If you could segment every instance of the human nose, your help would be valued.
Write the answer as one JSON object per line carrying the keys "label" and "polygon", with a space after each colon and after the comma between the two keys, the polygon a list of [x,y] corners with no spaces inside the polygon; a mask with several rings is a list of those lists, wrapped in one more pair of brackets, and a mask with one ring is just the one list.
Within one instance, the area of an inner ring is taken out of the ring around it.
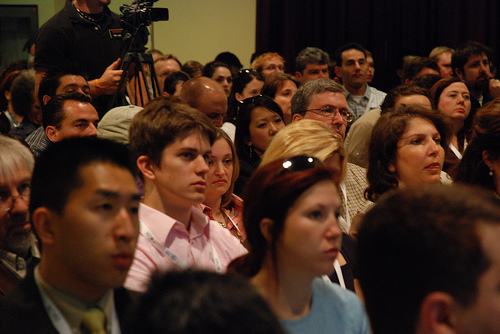
{"label": "human nose", "polygon": [[91,123],[88,128],[88,132],[87,132],[89,136],[96,136],[97,134],[97,128],[95,124],[93,123]]}
{"label": "human nose", "polygon": [[277,126],[273,123],[271,123],[269,129],[269,134],[272,136],[274,136],[279,130]]}
{"label": "human nose", "polygon": [[116,217],[118,225],[115,231],[115,239],[123,241],[127,243],[137,238],[139,231],[139,224],[137,216],[132,215],[128,207],[123,206],[119,211]]}
{"label": "human nose", "polygon": [[328,227],[326,235],[328,239],[336,240],[342,237],[342,232],[340,228],[340,225],[336,216],[333,212],[332,215],[330,223]]}
{"label": "human nose", "polygon": [[433,140],[430,141],[429,150],[429,155],[432,156],[437,156],[438,153],[441,146],[436,142]]}
{"label": "human nose", "polygon": [[322,72],[322,70],[319,74],[319,78],[328,78],[328,71]]}
{"label": "human nose", "polygon": [[218,176],[223,176],[226,172],[226,171],[222,163],[216,163],[215,166],[215,174]]}
{"label": "human nose", "polygon": [[206,160],[203,156],[200,155],[196,160],[195,163],[196,163],[195,170],[196,174],[199,175],[203,176],[207,174],[209,170],[209,167]]}

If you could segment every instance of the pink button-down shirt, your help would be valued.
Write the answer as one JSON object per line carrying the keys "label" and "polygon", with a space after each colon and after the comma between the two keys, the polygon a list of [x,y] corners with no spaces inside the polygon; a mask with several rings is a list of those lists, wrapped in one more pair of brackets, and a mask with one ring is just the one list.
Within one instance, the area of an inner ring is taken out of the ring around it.
{"label": "pink button-down shirt", "polygon": [[[216,265],[213,251],[214,249],[224,272],[232,260],[248,252],[232,234],[215,221],[211,220],[199,210],[193,207],[191,216],[190,229],[186,230],[186,226],[165,214],[141,203],[139,213],[140,223],[146,225],[141,228],[134,260],[125,283],[126,288],[137,291],[146,291],[151,275],[157,270],[165,271],[179,268],[166,253],[163,249],[166,247],[190,267],[197,269],[211,270],[215,271]],[[151,232],[157,245],[143,234],[144,227]]]}

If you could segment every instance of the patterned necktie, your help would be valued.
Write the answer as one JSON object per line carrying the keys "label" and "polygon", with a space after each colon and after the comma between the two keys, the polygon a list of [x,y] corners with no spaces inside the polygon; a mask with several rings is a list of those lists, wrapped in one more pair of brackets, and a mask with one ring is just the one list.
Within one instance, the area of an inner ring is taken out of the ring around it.
{"label": "patterned necktie", "polygon": [[83,329],[85,329],[87,333],[92,334],[106,334],[105,325],[105,317],[104,312],[97,308],[93,308],[88,310],[84,314],[82,321],[82,325]]}

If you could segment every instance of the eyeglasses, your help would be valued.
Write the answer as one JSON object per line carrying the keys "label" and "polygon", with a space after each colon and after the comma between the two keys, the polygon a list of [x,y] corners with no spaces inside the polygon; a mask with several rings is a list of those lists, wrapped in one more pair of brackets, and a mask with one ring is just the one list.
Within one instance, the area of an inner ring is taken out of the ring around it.
{"label": "eyeglasses", "polygon": [[318,159],[313,157],[305,156],[296,156],[288,159],[284,161],[280,170],[276,175],[280,176],[287,173],[293,173],[308,170],[316,167],[323,166],[323,163]]}
{"label": "eyeglasses", "polygon": [[22,198],[25,202],[29,200],[30,192],[31,189],[30,184],[26,183],[22,183],[17,189],[19,194],[14,196],[9,193],[10,192],[0,191],[0,212],[6,212],[11,211],[13,207],[16,200],[20,198]]}
{"label": "eyeglasses", "polygon": [[263,68],[263,70],[274,71],[279,70],[283,72],[284,72],[285,68],[284,66],[278,65],[280,66],[275,65],[271,65],[265,68]]}
{"label": "eyeglasses", "polygon": [[319,109],[312,109],[304,110],[303,113],[310,112],[312,112],[323,117],[331,119],[335,118],[338,113],[340,113],[341,117],[347,122],[349,123],[353,121],[354,117],[352,113],[351,113],[347,110],[343,109],[339,109],[335,107],[331,106],[327,106]]}

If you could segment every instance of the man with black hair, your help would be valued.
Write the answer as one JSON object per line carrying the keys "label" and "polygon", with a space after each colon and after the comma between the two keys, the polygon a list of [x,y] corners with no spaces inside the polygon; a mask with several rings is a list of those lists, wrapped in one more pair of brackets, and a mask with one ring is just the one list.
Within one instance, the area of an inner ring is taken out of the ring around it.
{"label": "man with black hair", "polygon": [[369,86],[366,82],[368,69],[366,60],[367,56],[366,50],[360,45],[356,43],[349,43],[340,47],[336,52],[336,65],[334,69],[336,75],[342,82],[345,89],[344,93],[349,107],[349,111],[353,114],[356,119],[372,109],[379,108],[382,102],[385,97],[386,93]]}
{"label": "man with black hair", "polygon": [[138,211],[140,196],[135,180],[128,150],[122,145],[94,138],[70,138],[51,145],[38,159],[33,173],[29,211],[32,223],[42,247],[41,261],[32,275],[27,276],[3,301],[0,307],[0,333],[119,333],[126,311],[132,301],[132,295],[122,287],[132,261],[139,231]]}

